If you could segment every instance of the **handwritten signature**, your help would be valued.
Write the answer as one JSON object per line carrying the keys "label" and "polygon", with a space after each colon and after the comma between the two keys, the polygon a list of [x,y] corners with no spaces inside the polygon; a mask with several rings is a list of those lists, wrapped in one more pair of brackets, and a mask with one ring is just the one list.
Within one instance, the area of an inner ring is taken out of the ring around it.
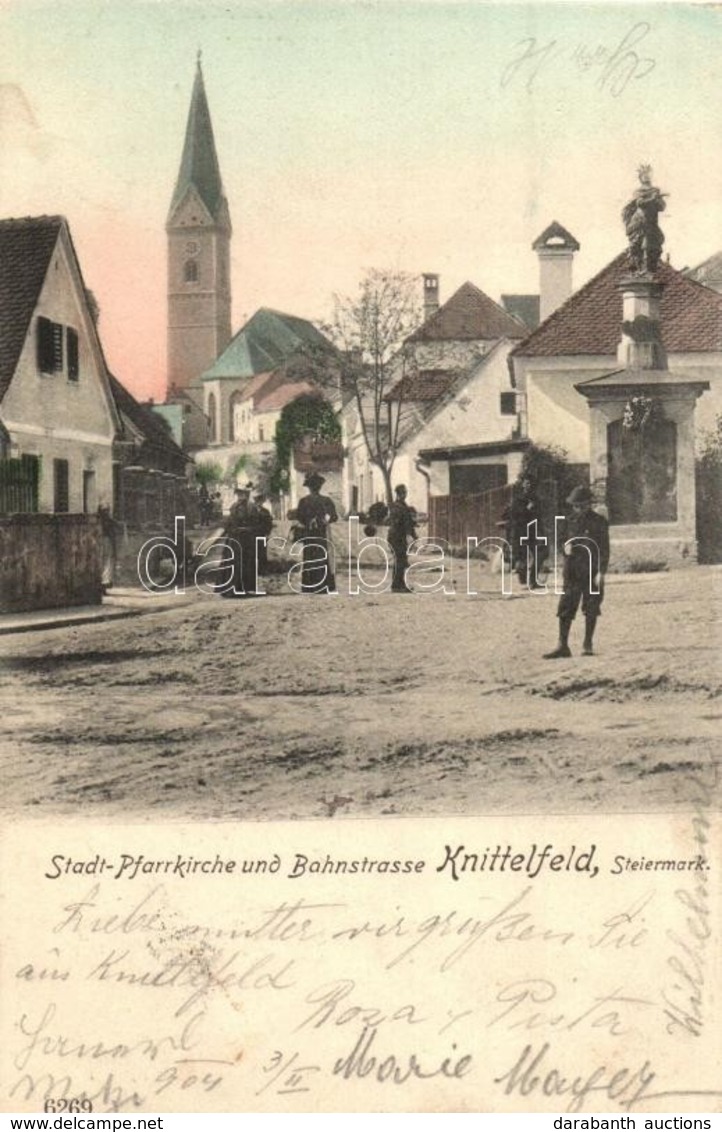
{"label": "handwritten signature", "polygon": [[[666,934],[674,949],[667,959],[667,966],[676,978],[671,987],[664,989],[662,994],[667,1020],[667,1034],[701,1036],[704,1023],[704,991],[708,948],[711,935],[710,916],[710,898],[708,874],[702,872],[693,889],[682,888],[675,891],[675,899],[686,911],[683,933],[669,928]],[[708,812],[719,775],[718,767],[714,766],[710,782],[696,775],[692,781],[697,791],[694,798],[695,814],[693,821],[694,838],[700,851],[704,853],[708,843],[710,826]]]}
{"label": "handwritten signature", "polygon": [[567,1112],[579,1112],[592,1094],[600,1094],[628,1109],[641,1101],[656,1076],[647,1060],[635,1071],[626,1066],[614,1068],[603,1065],[595,1067],[591,1072],[578,1073],[573,1069],[565,1069],[549,1063],[550,1043],[545,1043],[538,1050],[527,1044],[512,1066],[499,1077],[494,1078],[494,1084],[504,1085],[504,1095],[560,1097],[569,1097]]}
{"label": "handwritten signature", "polygon": [[595,86],[613,97],[619,97],[631,83],[644,79],[655,69],[656,61],[639,50],[653,28],[645,21],[638,21],[613,49],[603,45],[589,46],[581,43],[572,48],[554,38],[544,42],[535,37],[528,37],[515,44],[515,55],[502,72],[500,86],[505,89],[514,83],[522,84],[528,93],[533,93],[538,79],[552,69],[570,68],[582,75],[591,74],[596,77]]}

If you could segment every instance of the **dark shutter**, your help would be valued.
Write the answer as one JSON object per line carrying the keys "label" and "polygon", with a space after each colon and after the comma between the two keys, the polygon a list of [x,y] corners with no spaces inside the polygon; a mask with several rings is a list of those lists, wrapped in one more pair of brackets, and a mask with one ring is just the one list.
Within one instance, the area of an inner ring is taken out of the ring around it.
{"label": "dark shutter", "polygon": [[53,373],[54,367],[53,322],[43,317],[37,317],[37,363],[40,373]]}
{"label": "dark shutter", "polygon": [[67,329],[67,350],[68,372],[68,379],[77,381],[79,376],[79,343],[77,331],[69,327]]}
{"label": "dark shutter", "polygon": [[54,512],[69,512],[69,468],[68,461],[63,459],[54,459]]}
{"label": "dark shutter", "polygon": [[63,367],[63,328],[62,324],[52,323],[53,343],[53,367],[55,371],[62,371]]}

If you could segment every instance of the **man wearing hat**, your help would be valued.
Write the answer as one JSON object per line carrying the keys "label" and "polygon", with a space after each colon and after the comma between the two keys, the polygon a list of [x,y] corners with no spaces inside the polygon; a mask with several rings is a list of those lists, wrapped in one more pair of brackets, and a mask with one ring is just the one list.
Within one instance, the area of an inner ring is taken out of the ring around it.
{"label": "man wearing hat", "polygon": [[572,509],[567,521],[564,545],[563,593],[560,599],[557,612],[559,623],[559,640],[555,649],[545,655],[546,659],[566,658],[572,656],[568,642],[570,629],[580,603],[586,624],[582,655],[593,656],[593,637],[604,594],[604,576],[608,567],[610,553],[608,524],[606,519],[592,509],[593,495],[587,486],[577,486],[566,500]]}
{"label": "man wearing hat", "polygon": [[301,580],[301,588],[303,593],[334,593],[336,589],[328,528],[329,524],[337,521],[338,515],[333,501],[319,492],[326,479],[317,472],[311,472],[305,477],[304,486],[309,489],[309,494],[300,500],[296,514],[302,528],[301,539],[303,546],[303,562]]}
{"label": "man wearing hat", "polygon": [[268,573],[268,554],[267,541],[272,531],[274,523],[271,512],[265,505],[265,495],[261,492],[257,492],[254,496],[253,504],[256,518],[257,558],[258,573],[264,575]]}
{"label": "man wearing hat", "polygon": [[416,511],[406,503],[407,489],[405,485],[401,484],[395,488],[395,500],[389,506],[387,538],[394,555],[392,592],[401,593],[412,593],[406,582],[406,571],[409,565],[408,552],[408,539],[416,540],[415,519],[416,521]]}
{"label": "man wearing hat", "polygon": [[232,584],[224,587],[221,592],[223,597],[242,597],[255,596],[257,589],[256,541],[257,514],[250,501],[251,487],[247,486],[235,488],[235,502],[231,507],[224,531],[226,546],[233,563]]}

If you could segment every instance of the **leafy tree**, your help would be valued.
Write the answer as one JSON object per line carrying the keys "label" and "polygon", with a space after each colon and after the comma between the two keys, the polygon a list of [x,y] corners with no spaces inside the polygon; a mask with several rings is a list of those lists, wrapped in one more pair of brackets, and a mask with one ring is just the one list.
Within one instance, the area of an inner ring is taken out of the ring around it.
{"label": "leafy tree", "polygon": [[198,484],[208,487],[222,483],[224,478],[223,470],[219,464],[215,462],[207,461],[209,462],[199,462],[195,468],[195,477]]}
{"label": "leafy tree", "polygon": [[323,328],[340,352],[338,378],[342,393],[354,402],[364,442],[370,461],[381,471],[388,503],[392,501],[392,468],[403,437],[401,427],[404,406],[408,399],[408,380],[416,370],[415,352],[407,338],[422,322],[419,290],[416,278],[405,273],[374,269],[367,272],[360,282],[357,295],[350,297],[334,296],[334,312],[330,323]]}
{"label": "leafy tree", "polygon": [[578,469],[569,462],[566,450],[557,446],[532,445],[524,452],[521,471],[517,482],[528,479],[537,495],[553,493],[556,497],[554,503],[563,502],[574,487],[582,481]]}
{"label": "leafy tree", "polygon": [[249,471],[250,458],[246,453],[229,460],[223,480],[229,486],[235,486],[241,473]]}
{"label": "leafy tree", "polygon": [[573,489],[583,481],[579,466],[569,463],[566,450],[558,446],[532,445],[525,451],[517,484],[524,480],[528,480],[541,508],[544,529],[548,538],[554,530],[554,516],[565,514],[567,509],[565,501]]}
{"label": "leafy tree", "polygon": [[287,491],[289,483],[291,461],[294,447],[304,436],[310,435],[317,441],[341,441],[341,428],[333,406],[319,393],[307,393],[301,395],[286,405],[282,409],[275,433],[275,466],[270,478],[270,487],[272,495]]}

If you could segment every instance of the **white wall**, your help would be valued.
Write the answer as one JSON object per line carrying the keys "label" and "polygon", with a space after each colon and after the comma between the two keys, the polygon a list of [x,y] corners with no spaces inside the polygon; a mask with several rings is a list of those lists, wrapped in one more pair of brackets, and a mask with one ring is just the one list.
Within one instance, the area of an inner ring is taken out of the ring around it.
{"label": "white wall", "polygon": [[[94,504],[112,504],[112,447],[117,421],[92,323],[69,249],[61,232],[26,338],[15,374],[2,403],[3,420],[11,436],[12,453],[35,455],[41,458],[40,511],[52,511],[54,503],[54,459],[67,459],[69,466],[69,508],[71,512],[82,512],[83,470],[94,472]],[[64,344],[63,370],[41,375],[37,362],[37,320],[39,315],[78,332],[79,374],[77,381],[68,378],[66,340]]]}
{"label": "white wall", "polygon": [[[584,397],[575,390],[574,384],[620,370],[616,358],[599,356],[568,358],[545,358],[515,359],[514,364],[520,391],[525,394],[526,418],[526,432],[534,443],[558,446],[566,450],[570,461],[587,463],[590,458],[590,430],[588,405]],[[705,380],[710,382],[710,391],[703,394],[697,402],[696,419],[697,433],[713,427],[717,416],[722,414],[722,351],[718,354],[697,354],[671,355],[668,359],[669,369],[692,380]]]}
{"label": "white wall", "polygon": [[[465,381],[459,384],[447,402],[442,404],[429,420],[418,417],[419,423],[399,450],[392,471],[392,484],[406,483],[409,503],[422,511],[427,510],[428,492],[428,479],[417,467],[420,450],[499,441],[511,437],[517,424],[517,415],[501,414],[500,393],[513,391],[507,361],[513,343],[504,339],[479,360],[478,351],[471,355],[476,359]],[[379,470],[370,463],[358,422],[358,411],[350,404],[344,413],[344,443],[348,451],[344,472],[344,505],[348,506],[351,485],[359,486],[359,510],[366,510],[377,499],[385,499],[383,479]],[[411,424],[417,407],[410,403],[403,409],[404,425]],[[451,350],[455,343],[439,343]]]}

